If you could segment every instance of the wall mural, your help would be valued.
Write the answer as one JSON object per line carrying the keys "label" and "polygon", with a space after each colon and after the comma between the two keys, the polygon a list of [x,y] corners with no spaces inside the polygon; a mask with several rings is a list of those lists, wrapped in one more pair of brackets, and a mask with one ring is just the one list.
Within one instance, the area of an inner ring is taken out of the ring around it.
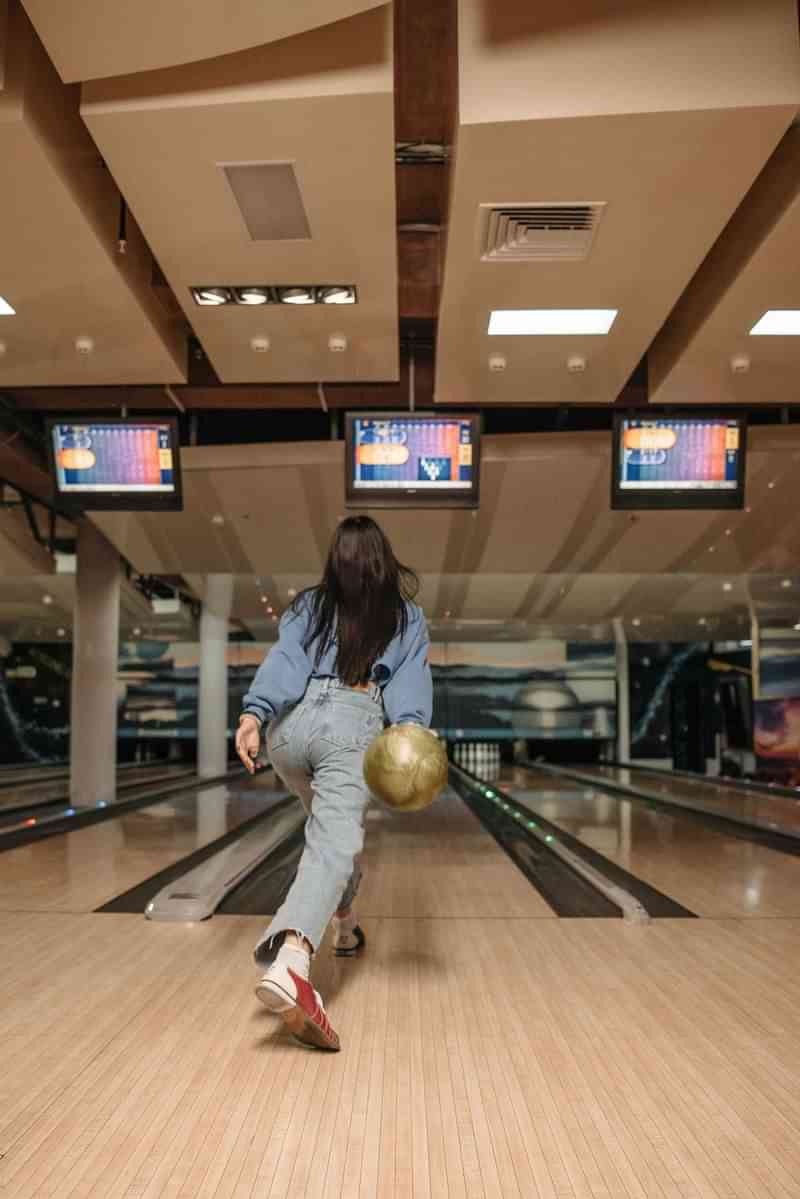
{"label": "wall mural", "polygon": [[434,680],[434,725],[447,739],[484,740],[522,739],[537,740],[610,740],[616,736],[616,671],[614,646],[603,643],[574,643],[557,640],[538,640],[525,642],[437,643],[431,647],[431,663]]}
{"label": "wall mural", "polygon": [[[434,726],[450,740],[610,741],[616,736],[616,672],[614,646],[610,644],[539,640],[526,642],[438,642],[431,647],[431,664],[435,682]],[[197,734],[198,643],[139,639],[121,645],[117,687],[121,761],[149,753],[167,754],[170,742],[180,744],[191,758]],[[0,763],[64,761],[69,751],[70,644],[17,643],[0,663]],[[708,672],[708,643],[635,643],[630,646],[632,756],[671,761],[674,687]],[[800,655],[796,643],[772,645],[762,666],[762,687],[768,696],[756,705],[756,748],[767,777],[794,778],[800,769],[800,689]],[[244,694],[270,645],[231,640],[227,648],[229,673],[228,724],[233,731]]]}
{"label": "wall mural", "polygon": [[800,786],[800,638],[787,636],[763,637],[760,642],[760,697],[754,705],[754,743],[759,775],[784,785]]}
{"label": "wall mural", "polygon": [[18,643],[10,646],[10,653],[0,659],[0,763],[54,764],[67,760],[69,745],[69,701],[71,666],[71,645],[52,643]]}
{"label": "wall mural", "polygon": [[[445,737],[478,740],[527,739],[557,739],[606,740],[615,737],[616,689],[613,646],[602,644],[579,645],[558,640],[512,643],[442,643],[432,646],[431,663],[435,686],[434,724]],[[121,761],[135,757],[135,745],[196,740],[199,644],[142,639],[121,645],[117,689]],[[67,645],[18,644],[0,672],[0,762],[64,760],[68,754],[71,647]],[[228,729],[235,726],[243,696],[270,645],[234,640],[228,644]]]}

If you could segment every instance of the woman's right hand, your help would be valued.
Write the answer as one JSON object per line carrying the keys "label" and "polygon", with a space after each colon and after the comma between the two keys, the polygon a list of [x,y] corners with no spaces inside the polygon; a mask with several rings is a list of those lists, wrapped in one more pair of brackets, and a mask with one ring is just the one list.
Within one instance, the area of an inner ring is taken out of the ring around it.
{"label": "woman's right hand", "polygon": [[235,739],[235,747],[239,757],[250,774],[255,774],[255,760],[259,753],[261,737],[261,729],[258,721],[253,715],[245,714],[240,720]]}

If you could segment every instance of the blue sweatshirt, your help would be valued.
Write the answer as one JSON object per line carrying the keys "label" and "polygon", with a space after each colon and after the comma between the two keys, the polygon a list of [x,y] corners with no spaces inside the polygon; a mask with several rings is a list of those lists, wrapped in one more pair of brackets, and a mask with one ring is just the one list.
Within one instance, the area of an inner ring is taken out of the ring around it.
{"label": "blue sweatshirt", "polygon": [[[279,639],[262,663],[243,702],[243,711],[254,715],[265,725],[301,700],[310,679],[336,677],[337,643],[330,645],[317,664],[314,643],[305,651],[304,645],[311,617],[310,603],[305,599],[297,613],[291,608],[284,613],[279,626]],[[429,637],[424,616],[420,608],[409,602],[407,606],[408,621],[405,635],[396,634],[372,669],[371,680],[381,688],[385,712],[391,724],[411,722],[429,727],[432,713],[432,680],[428,659]]]}

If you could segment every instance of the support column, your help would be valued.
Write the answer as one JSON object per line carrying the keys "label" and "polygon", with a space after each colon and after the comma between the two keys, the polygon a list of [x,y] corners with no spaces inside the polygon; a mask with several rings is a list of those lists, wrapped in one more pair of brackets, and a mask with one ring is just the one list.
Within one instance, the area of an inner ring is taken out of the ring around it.
{"label": "support column", "polygon": [[117,686],[121,571],[119,554],[92,523],[84,518],[78,522],[71,704],[70,797],[73,807],[113,802],[116,797],[117,722]]}
{"label": "support column", "polygon": [[614,618],[613,622],[616,650],[617,698],[617,760],[622,763],[630,763],[630,691],[628,646],[623,621],[619,618]]}
{"label": "support column", "polygon": [[198,710],[198,772],[202,778],[223,774],[227,763],[228,684],[227,671],[227,655],[228,627],[233,595],[233,576],[225,574],[207,575],[205,595],[200,622],[200,660]]}

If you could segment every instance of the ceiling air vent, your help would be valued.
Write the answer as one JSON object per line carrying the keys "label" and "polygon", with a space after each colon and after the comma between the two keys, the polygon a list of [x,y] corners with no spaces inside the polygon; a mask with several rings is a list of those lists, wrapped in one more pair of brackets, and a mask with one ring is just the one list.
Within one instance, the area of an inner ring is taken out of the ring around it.
{"label": "ceiling air vent", "polygon": [[575,261],[585,259],[589,254],[601,216],[606,206],[604,202],[582,203],[538,203],[483,206],[482,261],[505,262],[550,261]]}

